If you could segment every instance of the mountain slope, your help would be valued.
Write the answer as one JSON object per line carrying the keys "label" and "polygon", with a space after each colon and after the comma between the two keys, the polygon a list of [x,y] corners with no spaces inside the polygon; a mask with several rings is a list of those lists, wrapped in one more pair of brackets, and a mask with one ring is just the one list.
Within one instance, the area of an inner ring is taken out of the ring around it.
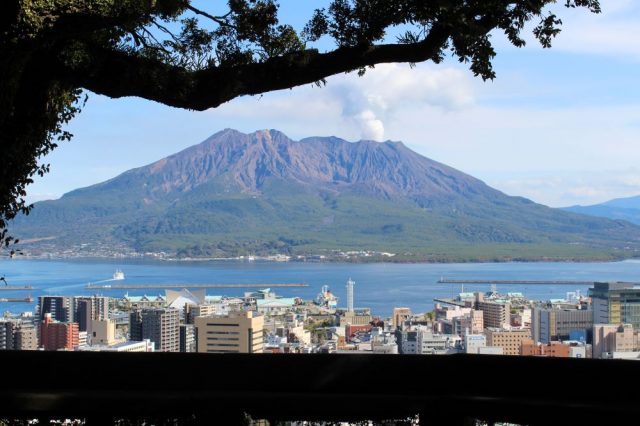
{"label": "mountain slope", "polygon": [[636,196],[632,197],[615,199],[599,204],[587,206],[581,206],[577,205],[564,208],[564,210],[582,214],[618,220],[625,220],[635,224],[640,225],[640,196]]}
{"label": "mountain slope", "polygon": [[520,197],[510,197],[457,170],[419,155],[398,142],[348,142],[334,137],[324,138],[316,137],[295,141],[274,130],[245,134],[227,128],[199,144],[152,164],[128,171],[108,181],[68,193],[58,200],[38,203],[30,216],[16,220],[12,229],[19,238],[48,238],[47,244],[60,248],[85,243],[125,244],[141,251],[167,251],[187,256],[224,256],[253,253],[289,252],[293,254],[322,253],[336,249],[366,249],[408,253],[402,259],[450,260],[480,260],[522,258],[606,258],[633,254],[640,240],[640,229],[627,223],[584,216],[549,208]]}

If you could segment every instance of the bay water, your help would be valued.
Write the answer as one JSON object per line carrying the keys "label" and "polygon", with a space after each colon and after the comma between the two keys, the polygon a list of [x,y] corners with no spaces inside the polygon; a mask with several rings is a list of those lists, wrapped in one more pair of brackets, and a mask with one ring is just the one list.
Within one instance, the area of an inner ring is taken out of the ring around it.
{"label": "bay water", "polygon": [[[454,297],[463,289],[460,284],[438,284],[438,279],[545,280],[619,281],[640,281],[640,260],[584,263],[561,262],[425,264],[372,263],[368,264],[242,261],[173,261],[122,259],[33,260],[20,258],[0,260],[0,275],[12,286],[33,285],[31,292],[0,291],[0,298],[32,296],[34,303],[0,302],[0,312],[13,312],[34,311],[38,295],[85,295],[98,294],[119,298],[125,294],[154,296],[165,292],[159,289],[127,290],[106,289],[90,290],[84,287],[89,283],[161,284],[228,283],[246,284],[305,283],[308,287],[286,288],[273,288],[276,293],[284,297],[299,297],[313,300],[323,285],[327,285],[339,299],[338,307],[346,307],[346,282],[350,277],[356,282],[354,291],[355,307],[370,307],[374,315],[389,317],[394,307],[410,307],[415,314],[433,309],[434,298]],[[506,285],[497,285],[498,293],[521,292],[529,299],[544,300],[565,297],[567,292],[579,290],[583,294],[587,294],[588,285]],[[241,296],[252,289],[216,289],[207,289],[207,295]],[[490,291],[489,284],[464,285],[464,291]],[[118,268],[125,274],[125,281],[109,281]]]}

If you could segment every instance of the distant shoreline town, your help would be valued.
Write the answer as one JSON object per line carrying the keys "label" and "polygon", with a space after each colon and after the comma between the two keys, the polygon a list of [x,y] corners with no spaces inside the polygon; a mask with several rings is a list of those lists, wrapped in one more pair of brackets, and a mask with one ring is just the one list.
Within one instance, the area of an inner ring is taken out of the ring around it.
{"label": "distant shoreline town", "polygon": [[173,262],[207,262],[211,261],[272,262],[299,262],[398,263],[410,264],[415,263],[492,263],[515,262],[595,262],[619,261],[637,258],[626,253],[619,256],[604,255],[600,256],[580,256],[576,257],[554,256],[523,257],[517,256],[488,256],[483,258],[471,257],[452,257],[437,255],[426,255],[409,252],[399,253],[367,249],[359,250],[325,250],[323,254],[301,254],[295,255],[284,253],[279,253],[262,255],[254,254],[218,257],[202,256],[178,256],[174,253],[162,251],[156,252],[139,252],[124,246],[102,245],[91,247],[87,245],[64,249],[32,248],[10,251],[3,258],[38,260],[102,259],[128,259],[133,260],[140,259]]}

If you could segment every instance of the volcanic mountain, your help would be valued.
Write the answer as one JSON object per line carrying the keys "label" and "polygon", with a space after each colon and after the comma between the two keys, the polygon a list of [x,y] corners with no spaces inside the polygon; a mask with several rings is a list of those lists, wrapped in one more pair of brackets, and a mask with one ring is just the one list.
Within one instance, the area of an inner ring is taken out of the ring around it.
{"label": "volcanic mountain", "polygon": [[466,174],[413,152],[400,142],[345,141],[336,137],[312,137],[295,142],[277,130],[263,130],[248,135],[227,128],[199,144],[151,164],[128,171],[108,181],[70,192],[57,200],[37,203],[29,216],[16,219],[10,229],[17,237],[38,240],[56,248],[99,244],[123,244],[140,251],[163,251],[182,256],[203,256],[210,257],[273,253],[306,254],[331,254],[335,250],[374,250],[398,253],[395,259],[416,260],[467,260],[605,258],[631,256],[640,245],[640,228],[626,222],[585,216],[540,205],[524,198],[508,196]]}

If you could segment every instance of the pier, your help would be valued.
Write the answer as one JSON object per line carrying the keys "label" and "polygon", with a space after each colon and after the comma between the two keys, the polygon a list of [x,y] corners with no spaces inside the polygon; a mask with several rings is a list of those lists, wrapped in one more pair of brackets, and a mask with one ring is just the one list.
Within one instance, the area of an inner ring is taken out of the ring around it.
{"label": "pier", "polygon": [[88,284],[84,287],[87,289],[136,289],[140,290],[147,289],[195,289],[218,288],[270,288],[293,287],[307,287],[310,285],[303,283],[277,283],[265,284],[263,283],[255,284],[200,284],[178,283],[180,284]]}
{"label": "pier", "polygon": [[21,286],[11,286],[7,285],[5,286],[0,285],[0,291],[24,291],[33,290],[33,287],[29,285]]}
{"label": "pier", "polygon": [[[493,280],[489,279],[485,280],[479,279],[466,280],[462,279],[441,279],[437,281],[437,283],[446,284],[493,284],[500,285],[498,284],[517,285],[577,285],[581,286],[588,285],[592,285],[598,281],[589,280],[591,281],[569,280]],[[639,283],[631,283],[635,285]]]}
{"label": "pier", "polygon": [[455,299],[451,298],[434,298],[433,300],[438,303],[441,303],[454,306],[465,307],[465,303],[462,301],[456,301]]}
{"label": "pier", "polygon": [[33,302],[33,298],[30,296],[26,296],[28,297],[14,297],[0,298],[0,302],[24,302],[28,303]]}

